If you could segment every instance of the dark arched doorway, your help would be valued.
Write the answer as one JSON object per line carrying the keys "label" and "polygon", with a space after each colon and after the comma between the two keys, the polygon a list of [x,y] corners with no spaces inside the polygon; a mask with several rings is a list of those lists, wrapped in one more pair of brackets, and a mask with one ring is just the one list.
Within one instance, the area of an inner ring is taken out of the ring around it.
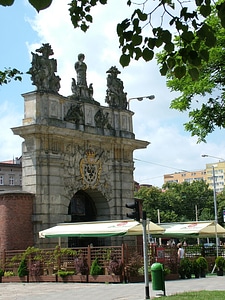
{"label": "dark arched doorway", "polygon": [[[80,190],[73,196],[70,202],[68,209],[68,214],[71,215],[71,222],[87,222],[94,221],[96,220],[96,216],[97,214],[95,204],[92,198],[84,191]],[[96,238],[85,238],[69,237],[68,240],[68,246],[71,247],[85,247],[89,245],[90,244],[98,245],[98,239]]]}

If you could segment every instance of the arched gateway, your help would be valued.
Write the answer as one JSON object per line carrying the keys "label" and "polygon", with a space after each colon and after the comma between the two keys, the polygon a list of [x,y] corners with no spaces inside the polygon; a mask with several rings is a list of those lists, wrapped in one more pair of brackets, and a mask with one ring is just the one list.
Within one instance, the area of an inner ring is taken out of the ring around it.
{"label": "arched gateway", "polygon": [[[35,198],[32,216],[35,245],[39,246],[58,242],[38,238],[38,232],[62,222],[80,222],[116,219],[123,219],[125,215],[125,203],[130,202],[133,197],[133,172],[134,168],[133,157],[133,150],[147,147],[148,142],[136,140],[132,129],[132,118],[133,112],[127,110],[127,103],[126,94],[123,90],[123,83],[117,76],[120,72],[114,66],[108,70],[106,103],[107,101],[108,107],[102,106],[93,98],[93,86],[86,83],[86,65],[84,61],[84,55],[80,55],[75,67],[79,81],[72,79],[72,95],[67,97],[61,96],[58,92],[60,85],[60,78],[55,75],[56,69],[56,60],[48,57],[53,54],[50,44],[44,44],[37,52],[43,55],[33,54],[32,66],[29,71],[32,76],[33,84],[37,86],[37,91],[24,94],[25,109],[23,122],[22,126],[13,128],[14,133],[24,138],[22,155],[23,163],[23,190],[34,194]],[[83,241],[69,240],[70,245],[78,244],[83,245]]]}

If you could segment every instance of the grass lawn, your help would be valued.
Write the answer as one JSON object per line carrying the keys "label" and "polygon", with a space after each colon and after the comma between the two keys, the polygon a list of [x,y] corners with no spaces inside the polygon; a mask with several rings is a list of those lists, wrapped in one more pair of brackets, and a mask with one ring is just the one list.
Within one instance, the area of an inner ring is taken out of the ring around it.
{"label": "grass lawn", "polygon": [[184,293],[171,296],[168,296],[167,299],[169,298],[171,300],[207,300],[205,299],[212,300],[220,300],[225,299],[225,292],[223,291],[199,291],[197,292],[186,292]]}

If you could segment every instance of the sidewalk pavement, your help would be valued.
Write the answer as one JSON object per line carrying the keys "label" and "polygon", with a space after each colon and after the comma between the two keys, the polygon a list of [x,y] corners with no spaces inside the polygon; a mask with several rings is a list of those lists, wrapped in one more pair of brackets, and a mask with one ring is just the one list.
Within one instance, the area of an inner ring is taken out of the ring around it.
{"label": "sidewalk pavement", "polygon": [[[68,300],[72,299],[83,300],[141,300],[145,299],[145,283],[111,284],[74,283],[0,283],[0,300]],[[165,282],[167,296],[188,291],[213,290],[225,290],[225,276],[210,276],[205,278],[168,281]],[[153,299],[159,294],[163,295],[163,291],[152,291],[151,281],[149,286],[150,298]]]}

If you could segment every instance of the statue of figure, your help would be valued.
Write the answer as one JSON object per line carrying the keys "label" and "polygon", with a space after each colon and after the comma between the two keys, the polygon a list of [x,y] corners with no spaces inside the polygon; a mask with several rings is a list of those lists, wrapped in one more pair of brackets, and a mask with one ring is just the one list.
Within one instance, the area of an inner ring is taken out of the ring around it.
{"label": "statue of figure", "polygon": [[105,73],[109,74],[107,78],[107,85],[106,98],[105,102],[109,104],[109,106],[114,108],[121,109],[126,109],[127,107],[127,93],[124,92],[124,88],[122,80],[121,81],[118,77],[117,79],[117,75],[121,73],[115,66],[113,66]]}
{"label": "statue of figure", "polygon": [[84,124],[84,114],[82,109],[79,103],[75,105],[71,105],[71,106],[68,111],[65,117],[64,116],[64,120],[68,122],[75,123],[76,125],[80,125]]}
{"label": "statue of figure", "polygon": [[75,64],[74,66],[77,73],[77,85],[81,87],[81,86],[86,87],[87,87],[86,74],[87,69],[87,65],[84,62],[85,56],[84,54],[79,54],[78,56],[78,60]]}
{"label": "statue of figure", "polygon": [[51,47],[47,42],[46,44],[42,44],[42,45],[43,46],[35,51],[42,54],[42,56],[32,52],[32,60],[31,67],[27,73],[32,75],[31,76],[31,80],[33,81],[33,85],[36,85],[38,91],[52,92],[56,93],[59,91],[60,87],[60,77],[55,75],[55,73],[57,70],[57,63],[56,59],[49,59],[49,56],[53,55],[54,53]]}
{"label": "statue of figure", "polygon": [[75,64],[74,67],[76,71],[77,75],[77,79],[76,81],[73,77],[72,80],[71,86],[72,94],[71,98],[76,100],[80,100],[93,103],[93,102],[98,105],[101,105],[93,99],[93,86],[92,82],[88,87],[86,77],[87,70],[87,66],[84,61],[85,57],[85,55],[83,54],[79,54],[78,56],[78,60]]}
{"label": "statue of figure", "polygon": [[72,79],[71,88],[71,90],[73,94],[74,99],[75,98],[79,97],[79,90],[77,86],[76,81],[73,77]]}
{"label": "statue of figure", "polygon": [[104,114],[102,110],[103,109],[99,109],[95,115],[94,118],[96,126],[96,127],[103,128],[112,129],[112,127],[109,122],[108,117],[109,117],[109,113],[107,112]]}

